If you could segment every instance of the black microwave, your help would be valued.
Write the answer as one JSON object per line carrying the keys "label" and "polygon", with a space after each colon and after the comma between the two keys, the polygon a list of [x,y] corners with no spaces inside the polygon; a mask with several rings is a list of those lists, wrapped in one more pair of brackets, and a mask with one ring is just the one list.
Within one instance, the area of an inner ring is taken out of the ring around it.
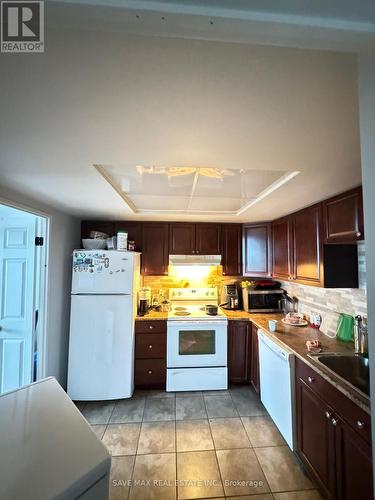
{"label": "black microwave", "polygon": [[275,290],[265,290],[243,289],[243,307],[245,311],[250,312],[282,312],[283,308],[282,301],[284,290],[279,289]]}

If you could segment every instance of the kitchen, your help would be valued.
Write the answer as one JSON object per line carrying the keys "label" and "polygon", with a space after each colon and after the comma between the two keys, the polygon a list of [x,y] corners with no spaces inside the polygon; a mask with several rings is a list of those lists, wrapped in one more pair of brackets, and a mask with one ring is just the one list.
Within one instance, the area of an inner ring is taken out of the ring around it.
{"label": "kitchen", "polygon": [[[348,342],[338,325],[350,316],[354,332],[354,315],[366,316],[365,269],[359,256],[364,252],[364,231],[361,186],[270,222],[250,224],[119,221],[83,221],[81,234],[85,244],[96,243],[90,236],[108,237],[111,242],[116,234],[129,240],[132,250],[141,252],[141,285],[135,322],[135,347],[134,378],[136,398],[147,397],[158,401],[156,414],[161,421],[192,419],[198,425],[207,414],[211,426],[217,417],[227,420],[227,433],[240,417],[243,424],[268,412],[276,426],[271,430],[295,452],[314,482],[327,498],[341,497],[344,493],[350,498],[372,498],[372,488],[368,368],[358,373],[359,365],[345,371],[347,364],[367,355],[367,329],[362,327],[358,345]],[[331,432],[334,428],[337,445],[342,447],[340,454],[328,455],[331,445],[327,435],[326,450],[316,436]],[[85,391],[71,388],[68,380],[68,394],[75,400],[84,399]],[[331,460],[336,468],[335,481],[325,475],[329,465],[325,461]],[[84,415],[98,410],[98,405],[82,404]],[[88,366],[93,355],[89,352],[83,357],[80,349],[80,362]],[[99,392],[90,399],[112,399]],[[82,384],[82,370],[78,367],[76,376]],[[212,395],[222,407],[216,408],[211,401]],[[272,480],[265,464],[265,474],[271,486]],[[354,466],[361,474],[346,473]],[[98,378],[105,379],[107,374],[103,369]],[[97,373],[99,369],[96,362],[91,369]],[[240,493],[250,494],[251,490],[239,489]],[[223,488],[226,496],[234,490]],[[275,487],[289,489],[290,484]]]}
{"label": "kitchen", "polygon": [[[29,311],[31,335],[20,340],[6,325],[11,314],[1,316],[0,435],[0,498],[37,498],[108,498],[114,499],[300,499],[373,498],[370,402],[373,397],[373,350],[371,334],[374,297],[373,162],[373,19],[368,4],[345,9],[335,3],[314,14],[305,6],[272,6],[273,13],[239,2],[198,2],[188,1],[125,3],[121,5],[50,1],[46,5],[46,52],[39,54],[0,54],[4,85],[1,133],[1,204],[45,218],[46,233],[36,234],[35,245],[47,255],[40,277],[46,283],[45,310]],[[0,238],[13,251],[27,242],[5,220]],[[21,276],[13,271],[13,282],[0,276],[3,303],[5,286],[22,305]],[[13,366],[22,367],[22,352],[33,353],[21,378]],[[46,431],[51,445],[43,445]]]}

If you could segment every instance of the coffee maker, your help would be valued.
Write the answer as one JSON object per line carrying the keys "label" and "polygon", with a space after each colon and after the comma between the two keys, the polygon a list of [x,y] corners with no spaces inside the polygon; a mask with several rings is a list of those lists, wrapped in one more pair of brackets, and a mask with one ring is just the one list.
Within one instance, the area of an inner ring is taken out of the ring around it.
{"label": "coffee maker", "polygon": [[143,316],[148,313],[149,308],[150,310],[151,304],[151,288],[149,287],[141,287],[139,291],[139,303],[138,312],[139,316]]}
{"label": "coffee maker", "polygon": [[237,285],[234,283],[223,285],[221,293],[221,301],[220,305],[223,309],[234,310],[239,309],[239,295]]}

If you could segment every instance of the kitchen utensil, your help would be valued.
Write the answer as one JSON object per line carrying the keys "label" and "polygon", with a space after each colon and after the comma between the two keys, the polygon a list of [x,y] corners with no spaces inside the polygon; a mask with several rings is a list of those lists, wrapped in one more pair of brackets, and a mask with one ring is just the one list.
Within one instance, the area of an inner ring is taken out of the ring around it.
{"label": "kitchen utensil", "polygon": [[354,329],[354,320],[353,316],[343,313],[341,313],[338,320],[336,332],[336,335],[338,339],[345,342],[349,342],[354,340],[353,327]]}
{"label": "kitchen utensil", "polygon": [[117,239],[114,235],[113,237],[111,237],[106,240],[107,244],[107,249],[110,250],[116,250],[117,248]]}
{"label": "kitchen utensil", "polygon": [[206,314],[211,315],[217,315],[218,311],[218,306],[216,305],[212,305],[208,304],[210,305],[205,305],[205,310]]}
{"label": "kitchen utensil", "polygon": [[302,314],[294,313],[288,313],[285,318],[282,319],[282,322],[290,326],[304,326],[308,325],[308,321],[304,319]]}
{"label": "kitchen utensil", "polygon": [[88,238],[86,239],[82,239],[82,244],[84,249],[91,250],[95,250],[106,249],[107,247],[107,240],[101,239],[94,239]]}

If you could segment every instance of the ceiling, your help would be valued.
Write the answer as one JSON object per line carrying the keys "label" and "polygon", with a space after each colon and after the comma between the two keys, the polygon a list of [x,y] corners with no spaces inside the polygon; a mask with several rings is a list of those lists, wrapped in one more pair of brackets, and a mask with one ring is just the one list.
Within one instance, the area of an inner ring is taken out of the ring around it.
{"label": "ceiling", "polygon": [[[50,0],[46,5],[46,53],[37,56],[1,55],[0,183],[5,186],[25,193],[79,217],[146,219],[247,221],[272,219],[359,184],[361,180],[358,120],[356,59],[351,53],[375,43],[374,2],[330,1],[286,2],[264,1],[172,1],[84,0],[66,3]],[[192,169],[183,175],[167,175],[174,169]],[[222,178],[207,176],[207,172],[221,172]],[[335,50],[300,50],[307,48]],[[151,167],[160,172],[150,174]]]}
{"label": "ceiling", "polygon": [[96,165],[97,170],[122,198],[134,214],[151,213],[162,215],[166,215],[179,213],[185,216],[190,215],[239,216],[299,173],[298,171],[294,172],[242,169],[222,169],[207,167],[169,167],[143,166],[115,168]]}

